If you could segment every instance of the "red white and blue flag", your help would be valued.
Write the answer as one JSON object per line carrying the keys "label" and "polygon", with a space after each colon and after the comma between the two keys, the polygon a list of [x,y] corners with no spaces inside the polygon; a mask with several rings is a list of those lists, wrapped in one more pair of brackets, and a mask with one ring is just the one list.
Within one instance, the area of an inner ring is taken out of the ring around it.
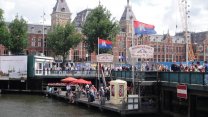
{"label": "red white and blue flag", "polygon": [[137,35],[141,34],[139,35],[144,34],[156,34],[156,31],[154,30],[155,26],[150,24],[142,23],[144,22],[134,21],[134,28],[135,34],[139,34]]}
{"label": "red white and blue flag", "polygon": [[98,40],[99,48],[105,49],[103,48],[107,49],[111,49],[112,47],[112,42],[108,40],[100,39]]}

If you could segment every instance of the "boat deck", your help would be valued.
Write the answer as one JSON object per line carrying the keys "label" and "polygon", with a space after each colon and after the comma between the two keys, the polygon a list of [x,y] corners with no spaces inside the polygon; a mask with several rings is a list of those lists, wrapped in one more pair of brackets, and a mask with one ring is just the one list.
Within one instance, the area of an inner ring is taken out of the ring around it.
{"label": "boat deck", "polygon": [[[104,105],[103,103],[102,105],[100,100],[96,98],[95,101],[91,102],[89,102],[87,97],[85,96],[80,96],[80,98],[76,99],[75,100],[74,104],[83,104],[89,107],[96,107],[100,110],[102,111],[105,110],[111,111],[119,114],[122,116],[130,115],[135,114],[154,114],[158,113],[157,109],[155,108],[149,108],[133,109],[127,109],[126,106],[121,105],[123,104],[113,104],[109,101],[105,101]],[[66,95],[62,95],[65,93],[63,93],[60,95],[56,93],[50,93],[46,92],[46,95],[50,97],[60,98],[58,99],[69,101],[69,99]]]}

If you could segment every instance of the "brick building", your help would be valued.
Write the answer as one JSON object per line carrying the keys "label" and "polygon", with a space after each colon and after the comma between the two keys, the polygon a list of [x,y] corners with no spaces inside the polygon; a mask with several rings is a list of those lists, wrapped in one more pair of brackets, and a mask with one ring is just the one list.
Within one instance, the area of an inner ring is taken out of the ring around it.
{"label": "brick building", "polygon": [[1,43],[0,46],[0,55],[3,55],[7,53],[6,49],[5,48]]}
{"label": "brick building", "polygon": [[[28,32],[27,30],[28,36],[28,40],[27,53],[29,54],[33,54],[40,55],[44,51],[44,55],[50,55],[50,51],[49,53],[48,49],[46,45],[46,42],[47,34],[51,27],[50,26],[46,26],[34,24],[28,24]],[[43,33],[43,29],[44,27],[44,31]],[[44,36],[44,40],[43,38]],[[44,49],[43,48],[44,45]]]}
{"label": "brick building", "polygon": [[[163,62],[181,61],[185,61],[186,56],[185,41],[184,37],[182,33],[178,33],[174,36],[170,36],[169,33],[161,35],[149,35],[139,36],[133,35],[132,26],[132,21],[136,19],[128,0],[127,0],[127,4],[121,17],[119,23],[121,28],[120,33],[116,36],[116,40],[113,43],[113,49],[112,47],[114,58],[114,63],[127,63],[129,60],[128,54],[129,56],[128,49],[133,45],[131,44],[137,45],[142,44],[149,45],[154,47],[154,58],[148,60],[148,61]],[[43,52],[43,46],[44,48],[44,55],[51,55],[51,53],[48,49],[46,45],[46,40],[43,41],[43,34],[46,39],[47,35],[47,32],[52,29],[52,27],[58,24],[64,25],[68,22],[71,22],[71,13],[65,0],[58,0],[54,7],[51,16],[51,26],[47,26],[32,24],[28,24],[28,49],[27,47],[28,54],[39,54]],[[208,52],[208,32],[202,32],[198,33],[192,33],[191,36],[193,48],[197,60],[206,60]],[[70,49],[68,60],[76,62],[87,61],[96,62],[96,53],[89,53],[85,50],[86,46],[82,41],[76,48]],[[86,9],[79,12],[73,21],[75,24],[77,31],[81,32],[81,28],[85,21],[87,16],[91,11],[91,9]],[[0,44],[0,50],[1,54],[6,52],[4,48]],[[43,27],[44,29],[44,35],[43,32]]]}

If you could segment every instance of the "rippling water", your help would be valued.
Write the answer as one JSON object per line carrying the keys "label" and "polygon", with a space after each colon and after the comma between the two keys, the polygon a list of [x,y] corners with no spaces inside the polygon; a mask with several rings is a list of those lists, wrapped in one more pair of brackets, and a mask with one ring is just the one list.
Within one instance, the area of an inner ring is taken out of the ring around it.
{"label": "rippling water", "polygon": [[120,116],[111,112],[101,112],[97,109],[96,108],[92,108],[88,109],[87,106],[83,106],[73,105],[63,102],[51,98],[43,97],[45,96],[33,95],[23,95],[5,94],[1,94],[0,97],[0,117],[118,117]]}

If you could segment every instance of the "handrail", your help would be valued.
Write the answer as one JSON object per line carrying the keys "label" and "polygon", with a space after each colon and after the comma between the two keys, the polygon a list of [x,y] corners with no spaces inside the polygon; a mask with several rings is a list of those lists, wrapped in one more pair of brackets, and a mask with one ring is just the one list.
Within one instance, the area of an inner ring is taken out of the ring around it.
{"label": "handrail", "polygon": [[[208,85],[208,73],[198,72],[167,72],[145,71],[135,71],[134,77],[136,82],[143,80],[141,81],[159,81],[171,83],[194,84],[197,85]],[[97,77],[97,70],[35,70],[34,73],[35,76],[63,76],[82,77]],[[110,77],[113,79],[120,79],[131,82],[133,77],[132,76],[132,71],[106,71],[104,72],[106,77]],[[102,75],[101,73],[100,75]]]}
{"label": "handrail", "polygon": [[[135,79],[141,79],[137,77],[142,77],[143,82],[144,81],[159,81],[171,83],[178,83],[187,84],[204,85],[208,85],[208,73],[198,72],[160,72],[150,71],[146,72],[142,71],[135,71]],[[112,79],[118,79],[127,80],[131,81],[132,77],[131,71],[112,71],[112,76],[110,77],[115,77]],[[158,77],[156,74],[153,73],[158,73]]]}
{"label": "handrail", "polygon": [[[34,76],[65,76],[80,77],[97,77],[97,70],[35,70],[34,72]],[[110,77],[110,75],[111,75],[109,71],[104,71],[104,73],[106,77]]]}

